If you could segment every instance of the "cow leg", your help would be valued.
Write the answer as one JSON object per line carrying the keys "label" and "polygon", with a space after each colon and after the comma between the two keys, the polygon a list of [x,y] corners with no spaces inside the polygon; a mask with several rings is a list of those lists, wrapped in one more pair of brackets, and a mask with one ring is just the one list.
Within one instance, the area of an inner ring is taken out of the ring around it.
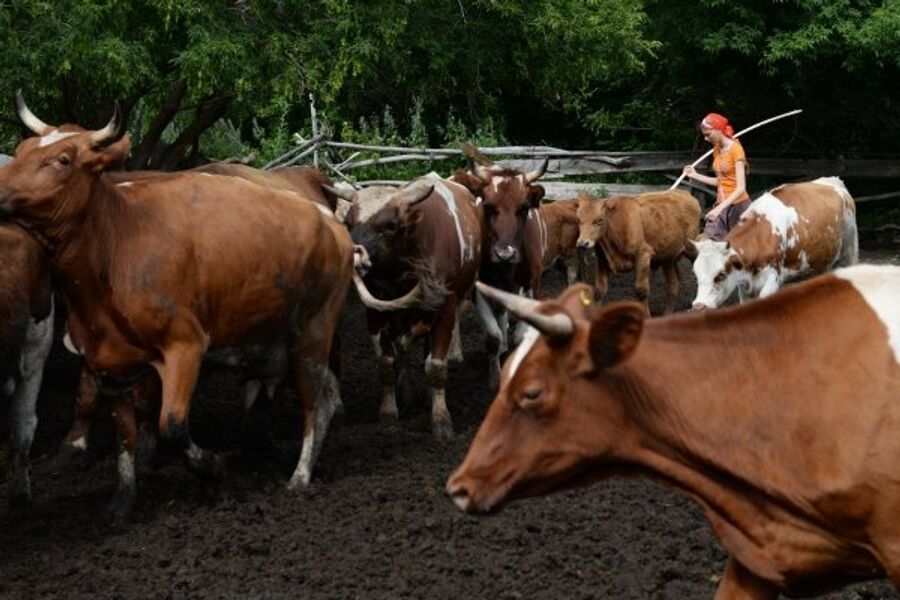
{"label": "cow leg", "polygon": [[119,526],[126,524],[130,516],[136,497],[136,475],[135,460],[138,438],[138,432],[136,424],[134,404],[130,393],[119,393],[114,399],[114,406],[112,414],[117,433],[118,450],[117,463],[118,478],[117,487],[109,506],[109,512],[114,525]]}
{"label": "cow leg", "polygon": [[489,390],[496,390],[499,386],[499,378],[500,370],[499,357],[505,346],[506,331],[509,323],[505,320],[506,310],[501,313],[502,325],[498,320],[490,303],[476,290],[475,294],[476,302],[476,309],[479,320],[486,333],[486,352],[489,360],[488,385]]}
{"label": "cow leg", "polygon": [[680,274],[679,274],[676,260],[666,262],[661,265],[665,279],[665,294],[666,292],[664,314],[670,314],[674,312],[678,296],[680,285]]}
{"label": "cow leg", "polygon": [[439,439],[451,439],[453,435],[452,421],[446,403],[445,391],[448,372],[448,366],[446,358],[457,319],[455,296],[442,309],[438,315],[432,331],[431,340],[431,350],[426,359],[425,366],[426,381],[430,388],[432,404],[432,430],[435,437]]}
{"label": "cow leg", "polygon": [[449,362],[456,363],[460,363],[464,362],[464,357],[461,338],[460,327],[460,321],[458,313],[454,325],[449,349],[447,358]]}
{"label": "cow leg", "polygon": [[75,416],[74,421],[65,439],[61,450],[61,454],[70,456],[78,452],[86,451],[88,447],[88,440],[95,416],[99,395],[99,391],[96,379],[92,373],[84,366],[81,370],[76,396]]}
{"label": "cow leg", "polygon": [[382,332],[372,337],[378,358],[378,367],[379,379],[382,386],[382,398],[379,410],[379,418],[385,420],[397,420],[399,416],[396,398],[397,370],[397,359],[394,346],[386,332]]}
{"label": "cow leg", "polygon": [[159,423],[159,431],[162,438],[170,443],[183,448],[188,468],[198,476],[220,478],[222,466],[220,457],[197,446],[190,438],[188,423],[190,405],[199,374],[203,351],[203,346],[190,344],[178,344],[164,350],[163,361],[153,363],[162,383],[162,402]]}
{"label": "cow leg", "polygon": [[759,290],[758,297],[760,298],[764,298],[775,293],[780,288],[781,282],[779,277],[773,268],[767,275]]}
{"label": "cow leg", "polygon": [[717,589],[715,600],[776,600],[779,595],[778,590],[770,583],[758,577],[752,573],[732,557],[728,561],[724,575]]}
{"label": "cow leg", "polygon": [[648,316],[650,316],[649,303],[651,270],[650,268],[652,255],[648,248],[644,248],[635,261],[635,279],[634,286],[637,299],[644,304]]}
{"label": "cow leg", "polygon": [[605,303],[608,292],[608,285],[610,268],[605,255],[598,249],[595,254],[596,266],[596,275],[594,284],[595,288],[595,294],[601,303]]}
{"label": "cow leg", "polygon": [[51,307],[50,314],[41,322],[29,322],[20,360],[20,372],[21,378],[12,396],[11,423],[11,442],[15,453],[13,478],[10,501],[14,503],[27,503],[31,498],[31,489],[29,467],[29,455],[37,424],[36,405],[43,375],[43,369],[53,341],[53,311]]}
{"label": "cow leg", "polygon": [[299,461],[287,487],[291,489],[302,489],[308,487],[316,460],[320,451],[332,417],[340,402],[338,382],[328,367],[328,359],[339,316],[339,310],[346,292],[346,287],[334,291],[333,297],[324,301],[322,313],[307,316],[306,326],[296,333],[291,349],[294,367],[296,391],[304,413],[303,439]]}

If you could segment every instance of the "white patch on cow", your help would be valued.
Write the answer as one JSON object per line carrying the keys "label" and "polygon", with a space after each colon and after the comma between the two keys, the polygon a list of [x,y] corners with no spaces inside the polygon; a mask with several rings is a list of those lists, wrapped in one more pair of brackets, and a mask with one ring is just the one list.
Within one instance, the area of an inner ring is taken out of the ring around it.
{"label": "white patch on cow", "polygon": [[68,445],[75,449],[85,451],[88,446],[86,437],[82,436],[73,442],[69,443]]}
{"label": "white patch on cow", "polygon": [[372,341],[374,350],[377,358],[379,358],[383,355],[380,342],[381,336],[382,334],[378,333],[371,336]]}
{"label": "white patch on cow", "polygon": [[747,215],[760,215],[768,220],[777,236],[782,240],[784,249],[791,248],[799,243],[799,239],[796,226],[799,221],[799,216],[795,208],[786,205],[772,193],[767,192],[755,200],[745,212],[742,219]]}
{"label": "white patch on cow", "polygon": [[119,479],[119,485],[120,489],[126,489],[133,490],[135,487],[135,468],[134,457],[128,452],[123,450],[119,453],[117,463]]}
{"label": "white patch on cow", "polygon": [[510,381],[514,376],[522,362],[531,350],[539,337],[540,333],[537,329],[529,325],[523,336],[522,341],[516,348],[512,356],[509,361],[509,369],[507,381]]}
{"label": "white patch on cow", "polygon": [[812,183],[828,186],[832,188],[844,199],[850,199],[851,197],[846,186],[840,177],[834,176],[829,177],[821,177],[812,181]]}
{"label": "white patch on cow", "polygon": [[474,256],[474,248],[467,243],[463,235],[459,211],[455,198],[452,192],[445,184],[442,178],[434,172],[427,174],[424,178],[434,182],[434,190],[438,192],[441,197],[444,201],[446,209],[454,223],[458,239],[460,254],[460,266],[471,260]]}
{"label": "white patch on cow", "polygon": [[900,300],[900,267],[889,265],[860,265],[852,267],[841,268],[834,271],[834,275],[851,283],[869,305],[886,328],[888,337],[888,341],[897,363],[900,364]]}
{"label": "white patch on cow", "polygon": [[133,185],[135,183],[131,181],[125,181],[127,182],[123,182],[116,184],[118,188],[119,187],[129,187]]}
{"label": "white patch on cow", "polygon": [[491,186],[493,190],[495,193],[499,192],[499,188],[500,182],[505,178],[501,176],[493,176],[491,179]]}
{"label": "white patch on cow", "polygon": [[371,218],[387,205],[396,192],[398,188],[393,186],[373,186],[359,191],[355,203],[358,207],[358,220],[362,223],[368,222]]}
{"label": "white patch on cow", "polygon": [[317,203],[316,202],[315,207],[324,215],[333,218],[335,217],[335,214],[327,207]]}
{"label": "white patch on cow", "polygon": [[52,144],[63,139],[76,135],[79,132],[61,132],[57,130],[53,130],[53,131],[46,135],[40,138],[39,147],[44,147]]}
{"label": "white patch on cow", "polygon": [[546,221],[539,209],[531,209],[536,212],[540,231],[541,247],[541,254],[542,258],[546,256],[548,248],[548,243],[549,236]]}

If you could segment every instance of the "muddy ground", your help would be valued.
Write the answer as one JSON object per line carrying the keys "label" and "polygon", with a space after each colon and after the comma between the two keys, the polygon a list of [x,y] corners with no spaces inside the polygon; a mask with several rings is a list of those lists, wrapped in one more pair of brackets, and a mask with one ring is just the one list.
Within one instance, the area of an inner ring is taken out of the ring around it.
{"label": "muddy ground", "polygon": [[[291,468],[234,451],[241,413],[241,394],[235,373],[222,368],[203,371],[190,426],[199,444],[230,450],[227,476],[217,483],[198,479],[173,459],[142,475],[133,524],[123,531],[108,528],[104,510],[116,480],[111,425],[101,418],[88,459],[78,469],[58,467],[53,456],[70,423],[78,364],[57,345],[47,368],[34,455],[34,504],[26,510],[6,509],[7,485],[0,485],[0,598],[484,598],[499,599],[532,598],[711,598],[726,558],[696,506],[667,488],[642,480],[610,480],[593,487],[513,504],[496,515],[481,519],[460,514],[443,494],[444,479],[461,459],[492,397],[486,389],[482,336],[471,310],[462,319],[467,361],[451,368],[447,395],[458,435],[450,444],[433,441],[422,377],[413,379],[413,397],[401,405],[401,420],[391,425],[377,422],[379,389],[372,352],[359,305],[353,297],[341,333],[343,372],[341,384],[347,415],[329,431],[311,490],[298,496],[283,489]],[[300,415],[288,402],[277,406],[272,425],[283,446],[296,458]],[[871,582],[822,597],[831,599],[900,598],[886,582]],[[900,264],[900,246],[863,249],[863,260]],[[631,297],[631,277],[613,279],[611,297]],[[695,291],[686,262],[681,271],[689,279],[680,296],[680,310],[688,307]],[[654,313],[661,311],[659,276],[652,293]],[[563,280],[555,273],[549,275],[548,290],[559,291]]]}

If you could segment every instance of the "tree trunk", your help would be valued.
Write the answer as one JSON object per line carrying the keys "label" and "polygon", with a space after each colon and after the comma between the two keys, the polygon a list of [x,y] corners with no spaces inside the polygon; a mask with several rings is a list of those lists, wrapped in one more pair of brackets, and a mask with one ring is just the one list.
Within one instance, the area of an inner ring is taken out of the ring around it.
{"label": "tree trunk", "polygon": [[180,133],[175,141],[165,149],[164,153],[159,162],[154,166],[162,170],[174,170],[184,161],[189,150],[197,145],[200,135],[210,127],[226,113],[231,101],[231,96],[226,94],[217,94],[200,104],[197,110],[194,120]]}
{"label": "tree trunk", "polygon": [[130,170],[145,169],[149,167],[151,158],[163,132],[176,115],[187,90],[187,82],[180,79],[170,91],[163,105],[160,109],[140,143],[133,151],[129,166]]}

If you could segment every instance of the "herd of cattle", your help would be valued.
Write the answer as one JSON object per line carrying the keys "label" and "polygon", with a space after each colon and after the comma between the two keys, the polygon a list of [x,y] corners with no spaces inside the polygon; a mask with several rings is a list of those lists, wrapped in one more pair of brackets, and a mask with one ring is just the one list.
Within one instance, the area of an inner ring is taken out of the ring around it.
{"label": "herd of cattle", "polygon": [[[341,408],[335,334],[348,290],[353,284],[365,308],[383,389],[380,414],[397,417],[396,386],[404,351],[415,337],[427,338],[426,380],[431,392],[433,433],[440,439],[454,434],[445,392],[449,361],[460,352],[457,314],[470,298],[486,334],[489,385],[498,393],[464,461],[447,482],[447,494],[466,512],[488,512],[511,500],[624,473],[656,476],[684,490],[700,503],[731,558],[716,598],[775,598],[779,592],[806,594],[845,582],[886,575],[900,585],[900,352],[900,268],[857,265],[858,246],[854,201],[837,177],[782,186],[757,198],[724,243],[697,238],[702,211],[696,199],[682,191],[542,203],[545,162],[532,173],[474,163],[446,178],[431,173],[401,187],[340,188],[315,169],[298,167],[267,171],[220,163],[179,173],[117,171],[131,147],[117,113],[102,130],[46,125],[17,97],[19,116],[35,136],[24,140],[0,175],[0,391],[12,402],[13,500],[29,499],[28,454],[36,426],[35,405],[51,343],[55,298],[67,315],[66,347],[81,356],[84,371],[76,395],[76,419],[65,445],[83,450],[101,397],[108,397],[118,434],[118,485],[112,504],[114,518],[126,520],[136,496],[135,460],[139,437],[164,440],[184,453],[189,468],[205,471],[221,468],[215,455],[192,443],[188,429],[191,402],[202,360],[224,360],[244,368],[247,411],[289,378],[302,408],[301,453],[288,487],[307,487],[332,415]],[[677,263],[683,256],[692,261],[698,289],[691,313],[648,320],[651,269],[663,269],[667,312],[673,312],[680,284]],[[596,260],[595,285],[574,284],[555,299],[541,299],[543,271],[561,259],[572,282],[577,246]],[[604,303],[609,274],[634,271],[637,302]],[[808,274],[820,275],[775,294],[785,280]],[[717,311],[735,290],[750,302]]]}

